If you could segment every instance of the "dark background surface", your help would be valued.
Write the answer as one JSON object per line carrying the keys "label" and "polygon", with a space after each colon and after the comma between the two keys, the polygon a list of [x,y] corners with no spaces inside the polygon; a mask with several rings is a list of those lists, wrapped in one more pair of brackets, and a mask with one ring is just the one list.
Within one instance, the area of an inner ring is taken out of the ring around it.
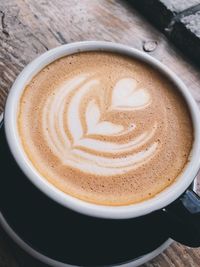
{"label": "dark background surface", "polygon": [[127,2],[138,10],[146,18],[162,32],[166,35],[169,40],[174,44],[197,65],[200,66],[200,0],[127,0]]}

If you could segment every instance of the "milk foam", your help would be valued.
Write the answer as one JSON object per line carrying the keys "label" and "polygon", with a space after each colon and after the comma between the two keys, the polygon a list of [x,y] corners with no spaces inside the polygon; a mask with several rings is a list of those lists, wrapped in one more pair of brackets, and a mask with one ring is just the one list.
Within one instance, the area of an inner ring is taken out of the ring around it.
{"label": "milk foam", "polygon": [[[48,144],[48,146],[56,155],[62,163],[81,170],[86,173],[109,175],[123,174],[125,172],[135,168],[141,163],[143,164],[156,153],[157,143],[153,142],[136,153],[133,150],[138,148],[145,143],[145,141],[150,139],[155,132],[155,128],[149,131],[142,133],[125,143],[113,142],[98,140],[98,135],[115,136],[126,134],[129,130],[125,126],[114,123],[110,121],[101,121],[102,111],[94,99],[90,99],[86,106],[86,110],[85,114],[80,114],[80,107],[85,95],[89,93],[98,85],[101,86],[101,81],[92,77],[94,75],[86,73],[77,76],[70,80],[65,82],[57,87],[53,95],[49,96],[46,101],[42,112],[43,128],[43,134]],[[147,89],[143,89],[137,88],[137,82],[131,78],[126,78],[118,80],[113,88],[110,106],[106,112],[111,112],[111,110],[132,111],[137,108],[144,109],[150,102],[150,96]],[[112,153],[118,156],[115,158],[111,158],[103,156],[105,152]],[[85,120],[87,128],[85,134],[82,126]],[[124,159],[123,155],[126,151],[126,156]],[[63,122],[66,121],[66,129]],[[69,139],[69,134],[72,138],[72,140]],[[69,97],[72,92],[73,96]]]}
{"label": "milk foam", "polygon": [[137,81],[131,78],[125,78],[118,81],[117,82],[113,89],[112,100],[112,108],[115,109],[128,110],[132,110],[136,108],[143,108],[147,105],[148,105],[150,101],[150,97],[147,89],[145,89],[141,88],[137,89]]}
{"label": "milk foam", "polygon": [[50,65],[37,75],[26,89],[21,99],[18,124],[23,146],[32,163],[43,176],[63,191],[85,200],[99,204],[120,205],[137,202],[150,197],[162,190],[173,181],[184,167],[192,144],[192,130],[190,118],[182,98],[171,89],[172,85],[158,73],[140,62],[109,53],[90,52],[63,58]]}

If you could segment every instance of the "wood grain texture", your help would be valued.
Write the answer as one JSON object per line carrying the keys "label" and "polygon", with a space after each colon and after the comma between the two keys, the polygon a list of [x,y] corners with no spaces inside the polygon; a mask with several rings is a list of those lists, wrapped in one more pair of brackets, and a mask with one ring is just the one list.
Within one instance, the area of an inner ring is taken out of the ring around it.
{"label": "wood grain texture", "polygon": [[[156,30],[149,24],[133,9],[124,0],[94,0],[96,1],[87,0],[0,0],[0,112],[4,111],[3,110],[7,94],[13,82],[24,66],[36,57],[47,50],[62,44],[76,41],[89,40],[102,40],[118,42],[129,45],[140,50],[152,51],[148,53],[172,69],[185,83],[200,107],[200,88],[199,90],[200,78],[199,69],[196,68],[189,62],[167,41],[165,37]],[[200,249],[194,249],[183,246],[177,243],[173,243],[166,251],[150,262],[142,266],[145,267],[200,267]],[[0,228],[0,267],[36,267],[40,266],[38,262],[34,260],[21,250],[15,246]],[[150,46],[150,50],[144,48]],[[151,49],[153,41],[154,47]]]}

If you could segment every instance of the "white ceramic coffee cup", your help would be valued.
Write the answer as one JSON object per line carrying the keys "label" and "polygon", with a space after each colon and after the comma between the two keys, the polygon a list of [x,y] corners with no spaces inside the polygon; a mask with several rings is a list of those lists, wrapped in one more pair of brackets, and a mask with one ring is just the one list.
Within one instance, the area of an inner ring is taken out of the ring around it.
{"label": "white ceramic coffee cup", "polygon": [[[163,208],[171,203],[179,197],[189,186],[192,182],[200,167],[200,112],[195,102],[184,83],[167,67],[152,57],[144,53],[130,47],[123,45],[114,43],[98,41],[87,41],[64,45],[53,49],[41,55],[24,68],[14,83],[7,98],[4,120],[7,141],[11,151],[17,163],[28,179],[36,186],[48,196],[57,202],[66,207],[83,214],[97,217],[115,219],[135,218]],[[61,57],[83,51],[110,51],[122,54],[142,60],[157,69],[171,80],[182,94],[185,99],[190,111],[194,129],[194,141],[188,164],[182,173],[175,182],[166,189],[152,198],[139,203],[125,206],[106,206],[89,203],[78,199],[64,193],[55,187],[44,178],[37,171],[32,165],[25,153],[21,144],[17,127],[17,118],[19,99],[25,87],[38,72],[50,63]]]}

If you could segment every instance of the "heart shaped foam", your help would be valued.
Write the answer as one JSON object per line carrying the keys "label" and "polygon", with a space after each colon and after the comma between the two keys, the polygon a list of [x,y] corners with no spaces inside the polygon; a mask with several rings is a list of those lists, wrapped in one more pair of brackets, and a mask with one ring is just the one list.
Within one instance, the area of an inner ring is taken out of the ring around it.
{"label": "heart shaped foam", "polygon": [[112,98],[112,104],[111,109],[130,110],[135,109],[142,108],[148,104],[149,104],[150,100],[150,96],[146,89],[142,88],[137,88],[137,81],[131,78],[123,78],[117,82],[113,89]]}
{"label": "heart shaped foam", "polygon": [[91,101],[88,105],[86,111],[86,116],[87,130],[87,134],[94,134],[111,135],[116,134],[122,131],[123,131],[124,127],[121,125],[114,124],[108,121],[104,121],[100,122],[100,118],[101,116],[99,108],[95,101]]}

